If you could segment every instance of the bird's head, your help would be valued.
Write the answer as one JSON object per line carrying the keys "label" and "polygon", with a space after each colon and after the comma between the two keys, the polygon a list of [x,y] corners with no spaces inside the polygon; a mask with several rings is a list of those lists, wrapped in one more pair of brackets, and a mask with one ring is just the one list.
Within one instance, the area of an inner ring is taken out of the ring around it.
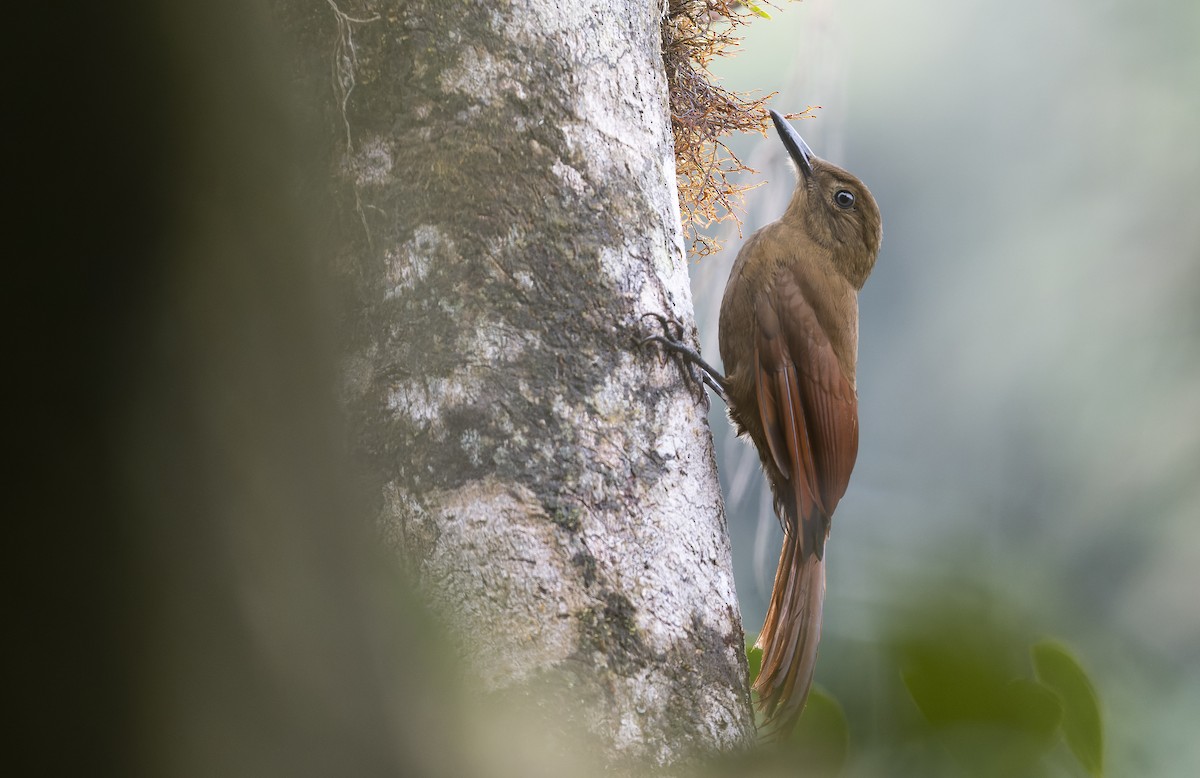
{"label": "bird's head", "polygon": [[802,138],[783,116],[771,109],[770,114],[780,137],[799,173],[796,190],[782,220],[800,226],[817,244],[830,251],[837,267],[856,288],[861,288],[873,268],[882,241],[882,226],[878,205],[866,186],[854,175],[831,163],[816,157]]}

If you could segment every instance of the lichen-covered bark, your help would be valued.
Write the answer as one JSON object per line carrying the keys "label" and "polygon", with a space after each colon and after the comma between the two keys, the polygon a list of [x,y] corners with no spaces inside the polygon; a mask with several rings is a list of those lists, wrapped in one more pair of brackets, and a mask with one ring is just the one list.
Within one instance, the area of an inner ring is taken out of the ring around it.
{"label": "lichen-covered bark", "polygon": [[320,107],[314,114],[329,143],[331,261],[347,300],[345,398],[360,462],[385,533],[418,569],[424,588],[462,641],[463,666],[486,690],[568,688],[566,714],[604,743],[611,764],[671,763],[693,753],[747,744],[752,736],[740,626],[722,507],[701,395],[684,383],[677,367],[636,346],[644,312],[663,311],[690,323],[691,306],[677,210],[659,31],[661,9],[654,1],[394,2],[335,0],[281,3],[279,9],[302,53],[296,79]]}

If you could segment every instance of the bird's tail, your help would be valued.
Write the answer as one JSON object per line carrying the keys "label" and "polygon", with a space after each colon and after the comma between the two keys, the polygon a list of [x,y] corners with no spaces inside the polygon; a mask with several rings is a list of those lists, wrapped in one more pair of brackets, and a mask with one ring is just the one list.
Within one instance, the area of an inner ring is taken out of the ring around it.
{"label": "bird's tail", "polygon": [[825,563],[813,553],[806,553],[796,532],[787,532],[785,536],[767,615],[756,644],[763,652],[761,669],[753,687],[758,696],[758,703],[766,718],[764,732],[770,736],[782,737],[792,730],[804,707],[814,673],[821,628],[825,583]]}

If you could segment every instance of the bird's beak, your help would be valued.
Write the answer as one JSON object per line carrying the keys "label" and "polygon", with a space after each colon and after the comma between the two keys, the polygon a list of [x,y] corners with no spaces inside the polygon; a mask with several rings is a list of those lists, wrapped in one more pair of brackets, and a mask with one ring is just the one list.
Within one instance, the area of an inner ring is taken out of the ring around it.
{"label": "bird's beak", "polygon": [[774,110],[769,110],[777,131],[786,149],[804,177],[810,177],[813,173],[812,159],[815,155],[798,133],[783,116]]}

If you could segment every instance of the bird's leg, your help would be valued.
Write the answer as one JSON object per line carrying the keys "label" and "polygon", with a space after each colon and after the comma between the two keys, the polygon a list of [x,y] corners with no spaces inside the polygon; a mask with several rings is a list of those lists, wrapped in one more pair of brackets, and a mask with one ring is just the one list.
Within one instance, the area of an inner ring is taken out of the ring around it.
{"label": "bird's leg", "polygon": [[657,319],[663,329],[663,333],[649,336],[638,342],[643,346],[651,342],[657,342],[667,351],[680,357],[685,363],[699,368],[701,379],[726,405],[730,405],[726,390],[726,380],[719,372],[705,361],[698,352],[682,341],[683,329],[680,323],[661,314],[653,312],[642,315],[643,319],[650,317]]}

